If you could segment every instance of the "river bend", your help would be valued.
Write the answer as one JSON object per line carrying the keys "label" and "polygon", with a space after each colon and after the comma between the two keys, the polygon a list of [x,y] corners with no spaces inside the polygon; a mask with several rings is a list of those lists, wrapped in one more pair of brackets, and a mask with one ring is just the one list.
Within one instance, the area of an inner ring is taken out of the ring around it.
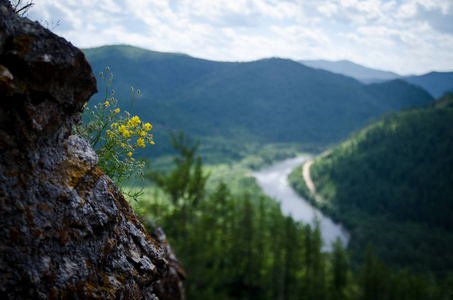
{"label": "river bend", "polygon": [[[252,173],[251,175],[256,178],[258,185],[261,187],[265,194],[281,203],[281,209],[284,215],[291,216],[296,221],[301,221],[305,223],[313,223],[315,216],[320,220],[322,237],[324,241],[324,245],[323,250],[328,251],[331,249],[331,245],[339,236],[343,241],[346,246],[349,240],[349,235],[342,225],[335,223],[329,218],[324,215],[307,201],[296,193],[289,184],[287,177],[293,169],[301,164],[310,158],[309,156],[302,156],[285,160],[274,165]],[[302,181],[302,172],[301,179]]]}

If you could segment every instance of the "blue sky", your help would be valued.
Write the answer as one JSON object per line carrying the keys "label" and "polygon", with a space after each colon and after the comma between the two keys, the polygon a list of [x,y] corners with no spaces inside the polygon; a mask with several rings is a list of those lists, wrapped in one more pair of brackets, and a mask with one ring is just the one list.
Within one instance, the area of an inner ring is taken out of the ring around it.
{"label": "blue sky", "polygon": [[195,57],[221,61],[249,61],[269,57],[279,57],[297,60],[304,59],[349,60],[373,68],[397,72],[402,75],[411,74],[422,74],[432,71],[453,71],[453,0],[150,0],[104,0],[100,1],[86,0],[35,0],[36,4],[29,12],[29,17],[42,23],[80,48],[87,48],[115,44],[129,44],[156,51],[185,53]]}

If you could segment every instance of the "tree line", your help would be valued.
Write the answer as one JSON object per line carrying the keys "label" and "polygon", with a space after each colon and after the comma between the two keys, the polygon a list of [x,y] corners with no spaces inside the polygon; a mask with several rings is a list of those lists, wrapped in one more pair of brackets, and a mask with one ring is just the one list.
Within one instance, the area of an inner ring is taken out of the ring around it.
{"label": "tree line", "polygon": [[204,173],[201,158],[195,154],[199,144],[191,142],[184,134],[172,136],[172,143],[179,155],[174,158],[175,167],[168,173],[150,172],[147,177],[156,183],[160,190],[143,202],[141,220],[151,231],[153,226],[162,226],[187,274],[185,285],[187,299],[374,299],[447,299],[453,295],[452,285],[442,285],[422,276],[392,271],[375,257],[371,248],[367,251],[365,263],[357,269],[352,269],[348,252],[340,240],[334,243],[331,253],[321,251],[323,245],[319,224],[303,224],[283,215],[277,202],[263,195],[245,192],[234,195],[222,181],[212,192],[205,189],[208,175]]}

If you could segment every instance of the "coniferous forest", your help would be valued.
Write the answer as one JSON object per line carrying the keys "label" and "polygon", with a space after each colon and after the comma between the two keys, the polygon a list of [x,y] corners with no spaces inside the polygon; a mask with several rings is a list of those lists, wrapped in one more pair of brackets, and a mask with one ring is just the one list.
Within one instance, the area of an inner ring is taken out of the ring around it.
{"label": "coniferous forest", "polygon": [[259,190],[240,193],[232,192],[226,183],[220,182],[214,189],[207,186],[209,174],[204,171],[201,159],[196,152],[198,145],[182,133],[172,137],[172,143],[178,154],[174,159],[174,168],[168,172],[151,172],[146,176],[160,188],[139,206],[142,222],[151,230],[153,226],[159,225],[163,227],[186,273],[185,287],[187,299],[450,299],[453,294],[453,277],[437,278],[428,274],[420,274],[404,269],[396,269],[389,266],[376,256],[371,245],[363,251],[361,264],[355,265],[351,259],[351,255],[339,239],[333,246],[331,252],[323,252],[319,226],[298,223],[282,214],[276,201],[263,195]]}

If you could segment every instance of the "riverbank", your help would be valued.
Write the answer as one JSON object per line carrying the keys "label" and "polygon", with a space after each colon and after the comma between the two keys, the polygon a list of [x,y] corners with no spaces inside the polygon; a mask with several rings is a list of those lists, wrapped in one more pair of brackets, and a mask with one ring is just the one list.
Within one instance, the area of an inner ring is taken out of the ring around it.
{"label": "riverbank", "polygon": [[288,180],[288,176],[296,166],[299,166],[310,159],[310,156],[303,156],[285,160],[270,167],[251,173],[265,194],[279,202],[283,214],[290,216],[296,221],[300,221],[304,223],[312,224],[315,219],[319,220],[325,247],[324,250],[329,251],[331,243],[340,237],[346,246],[349,241],[349,234],[342,225],[334,222],[314,206],[308,201],[299,195],[290,185]]}
{"label": "riverbank", "polygon": [[[354,266],[358,266],[364,263],[364,252],[370,244],[375,254],[393,268],[398,269],[409,269],[417,273],[432,272],[438,279],[447,276],[450,272],[453,260],[450,254],[453,243],[453,234],[447,230],[427,225],[420,222],[403,222],[384,214],[369,213],[353,205],[340,207],[335,197],[335,193],[341,186],[333,184],[324,173],[319,176],[318,160],[313,165],[307,162],[302,166],[296,167],[289,176],[290,184],[296,191],[333,220],[342,223],[351,235],[348,250],[351,255],[351,261]],[[313,192],[323,192],[323,202],[316,201],[313,195]],[[372,192],[368,193],[362,193],[363,200],[367,200],[373,196]],[[313,181],[313,186],[310,191],[307,176]]]}
{"label": "riverbank", "polygon": [[302,165],[302,177],[306,186],[310,192],[310,196],[312,196],[317,203],[322,203],[322,199],[320,195],[316,193],[316,188],[311,178],[310,173],[310,168],[314,162],[314,161],[315,160],[311,159],[307,161]]}

